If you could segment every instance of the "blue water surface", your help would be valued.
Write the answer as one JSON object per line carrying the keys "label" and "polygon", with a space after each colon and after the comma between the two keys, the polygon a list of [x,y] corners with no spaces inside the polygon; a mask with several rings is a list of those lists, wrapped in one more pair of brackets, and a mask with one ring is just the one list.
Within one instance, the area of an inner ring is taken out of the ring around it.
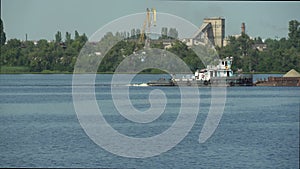
{"label": "blue water surface", "polygon": [[[199,88],[200,108],[196,122],[190,132],[180,143],[170,150],[154,157],[144,158],[128,158],[115,155],[101,148],[90,139],[79,124],[73,104],[72,95],[72,75],[59,74],[47,75],[28,74],[12,75],[2,75],[0,77],[0,167],[64,167],[105,168],[299,168],[299,129],[300,87],[228,87],[227,92],[224,113],[219,125],[214,134],[204,144],[198,142],[200,132],[211,104],[211,88]],[[129,121],[120,116],[113,104],[110,85],[112,74],[97,75],[95,85],[96,99],[107,121],[119,132],[132,137],[150,137],[158,134],[168,129],[177,118],[180,105],[180,93],[178,87],[154,87],[134,86],[130,87],[130,99],[137,110],[147,110],[150,106],[148,98],[150,92],[154,89],[159,89],[165,92],[168,101],[165,112],[156,120],[148,124],[138,124]],[[162,77],[169,78],[169,75],[139,75],[133,79],[132,83],[139,84]],[[254,80],[267,77],[270,75],[254,75]],[[119,85],[128,85],[121,81]]]}

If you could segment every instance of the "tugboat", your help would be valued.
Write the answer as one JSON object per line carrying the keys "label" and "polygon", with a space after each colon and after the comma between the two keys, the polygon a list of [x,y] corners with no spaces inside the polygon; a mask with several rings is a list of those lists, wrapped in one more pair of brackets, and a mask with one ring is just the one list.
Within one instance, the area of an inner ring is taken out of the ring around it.
{"label": "tugboat", "polygon": [[176,75],[172,75],[172,78],[168,80],[162,78],[156,81],[151,81],[147,83],[150,86],[179,86],[177,85],[186,86],[253,86],[253,76],[251,75],[240,74],[238,75],[234,75],[232,70],[231,67],[233,59],[233,57],[227,57],[224,59],[219,59],[217,65],[207,65],[206,69],[201,69],[196,70],[196,71],[192,77],[190,77],[176,78]]}

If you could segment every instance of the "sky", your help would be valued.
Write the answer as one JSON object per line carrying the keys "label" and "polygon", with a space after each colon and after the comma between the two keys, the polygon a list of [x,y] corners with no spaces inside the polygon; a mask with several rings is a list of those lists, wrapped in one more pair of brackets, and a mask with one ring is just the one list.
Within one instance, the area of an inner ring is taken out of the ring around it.
{"label": "sky", "polygon": [[4,23],[4,29],[7,39],[11,39],[16,38],[21,40],[25,40],[25,34],[28,34],[28,40],[37,40],[42,39],[53,40],[56,32],[61,30],[62,34],[69,31],[73,36],[76,29],[80,34],[84,33],[88,36],[90,36],[106,24],[114,20],[127,15],[143,12],[148,8],[156,7],[157,12],[167,13],[181,17],[189,21],[198,27],[203,23],[203,19],[207,17],[214,17],[219,16],[225,18],[225,36],[236,35],[241,32],[241,23],[245,21],[246,27],[246,32],[250,37],[273,38],[280,38],[288,36],[288,22],[295,19],[300,21],[300,2],[270,2],[233,1],[229,2],[217,1],[178,1],[156,0],[1,0],[1,17]]}

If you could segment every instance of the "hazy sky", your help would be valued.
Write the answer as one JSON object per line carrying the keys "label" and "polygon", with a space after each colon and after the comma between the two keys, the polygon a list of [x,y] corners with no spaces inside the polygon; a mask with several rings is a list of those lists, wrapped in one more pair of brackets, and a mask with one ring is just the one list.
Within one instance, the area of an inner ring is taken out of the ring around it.
{"label": "hazy sky", "polygon": [[179,16],[188,20],[197,26],[201,25],[205,17],[221,16],[225,18],[226,25],[226,36],[240,33],[241,22],[246,22],[246,33],[253,37],[272,38],[279,37],[287,37],[288,31],[288,22],[293,19],[300,21],[300,2],[238,2],[192,1],[176,1],[154,0],[2,0],[1,11],[1,17],[4,23],[4,30],[6,33],[7,39],[16,38],[24,40],[27,32],[29,40],[34,40],[45,39],[52,40],[57,31],[61,31],[63,34],[68,31],[74,35],[75,29],[80,33],[86,33],[88,37],[104,25],[113,20],[126,15],[142,12],[148,7],[150,8],[155,7],[158,12],[168,13]]}

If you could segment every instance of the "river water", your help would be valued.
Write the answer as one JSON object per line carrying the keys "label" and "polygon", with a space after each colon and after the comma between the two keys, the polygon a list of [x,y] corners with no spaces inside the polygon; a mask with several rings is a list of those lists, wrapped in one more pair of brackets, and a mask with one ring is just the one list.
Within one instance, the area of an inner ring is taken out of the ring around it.
{"label": "river water", "polygon": [[[196,121],[192,129],[180,143],[168,151],[153,157],[143,158],[127,158],[110,153],[96,144],[90,139],[82,128],[77,118],[72,99],[72,75],[60,74],[47,75],[32,74],[18,75],[0,75],[0,167],[57,167],[130,168],[299,168],[299,127],[300,87],[227,87],[226,102],[222,119],[214,133],[206,142],[200,144],[198,141],[200,132],[209,109],[211,101],[211,87],[199,88],[200,107]],[[176,119],[180,105],[180,94],[177,87],[158,87],[130,86],[130,100],[137,110],[147,110],[150,106],[148,99],[150,92],[154,89],[158,89],[166,93],[167,100],[166,111],[161,117],[148,124],[138,124],[126,121],[120,116],[112,104],[111,89],[110,82],[113,75],[97,75],[96,84],[96,99],[107,121],[119,132],[132,137],[150,137],[158,134],[168,129]],[[137,84],[144,83],[150,80],[155,80],[165,75],[139,75],[131,82]],[[254,75],[254,80],[266,77],[270,75]]]}

